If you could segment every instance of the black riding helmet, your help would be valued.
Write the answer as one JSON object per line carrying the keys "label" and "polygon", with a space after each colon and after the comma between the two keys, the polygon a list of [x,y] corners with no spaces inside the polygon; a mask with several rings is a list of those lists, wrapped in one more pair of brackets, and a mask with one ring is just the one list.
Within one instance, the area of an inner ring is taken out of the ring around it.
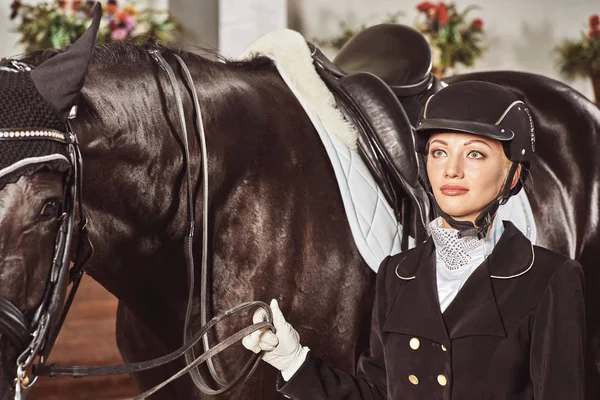
{"label": "black riding helmet", "polygon": [[[517,194],[528,175],[529,164],[532,160],[535,149],[535,132],[533,122],[527,106],[511,91],[499,85],[480,81],[466,81],[449,85],[430,97],[426,103],[416,128],[415,143],[417,152],[427,155],[429,137],[434,133],[445,132],[467,133],[499,140],[503,147],[506,157],[513,162],[500,196],[489,204],[476,219],[477,228],[469,222],[456,221],[442,211],[434,200],[436,208],[449,224],[460,231],[460,236],[472,236],[485,237],[493,216],[500,205],[505,203],[511,196]],[[514,188],[509,188],[518,164],[522,164],[521,179]]]}

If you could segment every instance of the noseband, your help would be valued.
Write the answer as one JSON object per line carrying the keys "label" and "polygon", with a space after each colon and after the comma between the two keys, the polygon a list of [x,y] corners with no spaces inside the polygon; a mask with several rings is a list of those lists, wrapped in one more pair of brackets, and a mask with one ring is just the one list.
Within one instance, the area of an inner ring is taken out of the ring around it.
{"label": "noseband", "polygon": [[28,340],[31,330],[29,323],[21,311],[13,304],[9,301],[1,297],[0,298],[0,332],[8,337],[7,338],[16,348],[21,349],[26,348],[28,344]]}

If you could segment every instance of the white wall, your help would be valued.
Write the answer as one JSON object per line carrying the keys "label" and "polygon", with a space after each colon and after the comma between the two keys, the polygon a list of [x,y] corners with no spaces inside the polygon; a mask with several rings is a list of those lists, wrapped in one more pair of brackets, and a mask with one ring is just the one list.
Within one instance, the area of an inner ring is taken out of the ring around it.
{"label": "white wall", "polygon": [[229,57],[237,57],[244,52],[249,45],[260,37],[269,32],[285,28],[287,27],[287,0],[219,0],[219,27],[218,31],[219,41],[219,48],[222,53]]}
{"label": "white wall", "polygon": [[192,48],[192,46],[198,46],[212,49],[216,49],[218,45],[218,8],[219,0],[169,0],[169,7],[174,16],[180,20],[186,30],[186,35],[181,46],[187,48]]}
{"label": "white wall", "polygon": [[22,52],[22,49],[17,45],[18,35],[11,31],[15,28],[14,21],[10,21],[9,18],[11,10],[10,7],[12,0],[0,0],[0,58],[16,55]]}
{"label": "white wall", "polygon": [[[565,38],[577,38],[583,29],[587,30],[588,18],[593,14],[600,13],[600,0],[454,0],[460,11],[470,4],[477,4],[482,8],[471,14],[483,18],[487,34],[488,50],[475,66],[474,70],[485,70],[508,69],[532,72],[562,80],[558,74],[552,49]],[[406,12],[398,21],[413,26],[417,15],[416,6],[421,0],[288,0],[290,27],[301,32],[309,39],[337,36],[340,32],[339,21],[343,20],[352,27],[357,27],[364,23],[375,24],[385,19],[386,15],[401,10]],[[585,80],[578,80],[569,84],[591,99],[593,95],[591,83]]]}

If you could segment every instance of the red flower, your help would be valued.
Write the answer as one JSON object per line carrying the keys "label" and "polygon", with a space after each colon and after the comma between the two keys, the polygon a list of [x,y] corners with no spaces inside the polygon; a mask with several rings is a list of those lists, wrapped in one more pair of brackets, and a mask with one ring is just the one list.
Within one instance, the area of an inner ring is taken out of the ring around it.
{"label": "red flower", "polygon": [[82,1],[80,0],[74,0],[72,3],[72,9],[75,11],[79,10],[82,4]]}
{"label": "red flower", "polygon": [[425,1],[417,5],[417,10],[421,12],[428,12],[428,11],[436,8],[436,6],[432,3],[428,1]]}
{"label": "red flower", "polygon": [[449,21],[449,17],[448,10],[445,4],[443,3],[439,3],[437,7],[437,18],[438,22],[442,25],[446,25]]}
{"label": "red flower", "polygon": [[19,0],[14,0],[11,4],[10,6],[11,10],[10,19],[13,20],[18,14],[18,12],[22,4],[21,3]]}
{"label": "red flower", "polygon": [[108,13],[109,14],[111,15],[115,13],[118,9],[117,1],[115,0],[108,0],[107,2],[106,9]]}
{"label": "red flower", "polygon": [[589,20],[589,24],[590,30],[594,29],[598,29],[598,27],[600,24],[600,16],[596,14],[594,15],[592,15]]}
{"label": "red flower", "polygon": [[477,18],[473,20],[472,25],[475,30],[481,31],[483,27],[483,20],[479,18]]}

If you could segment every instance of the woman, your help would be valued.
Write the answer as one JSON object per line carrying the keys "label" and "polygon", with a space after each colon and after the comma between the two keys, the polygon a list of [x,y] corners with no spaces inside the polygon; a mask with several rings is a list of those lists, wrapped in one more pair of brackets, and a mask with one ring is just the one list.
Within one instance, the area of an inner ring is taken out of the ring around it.
{"label": "woman", "polygon": [[[256,332],[244,339],[244,346],[256,352],[265,351],[263,359],[282,371],[277,383],[279,391],[294,399],[504,399],[584,399],[584,326],[583,271],[576,261],[532,244],[511,222],[495,220],[497,207],[522,188],[535,147],[534,127],[528,109],[513,93],[498,85],[474,81],[452,84],[431,97],[425,106],[416,133],[416,149],[427,156],[427,173],[439,217],[430,224],[431,238],[408,252],[385,258],[378,273],[376,298],[373,311],[370,350],[359,359],[357,375],[351,376],[328,366],[300,344],[298,334],[285,320],[275,301],[271,303],[277,335],[268,331]],[[264,319],[264,315],[257,311],[254,321]]]}

